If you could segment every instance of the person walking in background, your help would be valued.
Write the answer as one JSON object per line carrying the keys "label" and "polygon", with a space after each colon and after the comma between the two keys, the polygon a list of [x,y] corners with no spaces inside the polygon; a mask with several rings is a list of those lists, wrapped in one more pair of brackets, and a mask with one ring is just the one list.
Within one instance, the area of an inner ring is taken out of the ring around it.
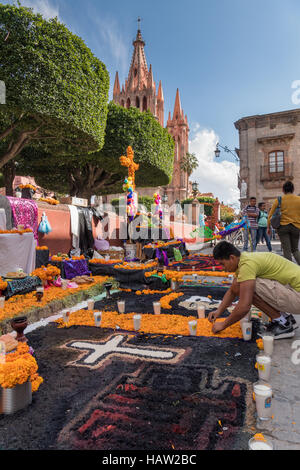
{"label": "person walking in background", "polygon": [[266,206],[264,202],[262,202],[258,204],[259,211],[258,224],[257,236],[256,241],[256,245],[261,241],[265,240],[269,251],[271,252],[272,251],[272,247],[270,241],[270,239],[267,233],[268,221],[268,214],[266,210],[265,211]]}
{"label": "person walking in background", "polygon": [[244,244],[243,251],[248,251],[249,234],[251,236],[252,250],[255,251],[256,249],[256,240],[257,234],[258,224],[257,220],[259,215],[259,210],[256,204],[256,198],[251,196],[250,200],[250,204],[246,206],[242,212],[243,217],[247,217],[246,218],[248,222],[248,227],[244,229]]}
{"label": "person walking in background", "polygon": [[[284,257],[292,262],[292,254],[297,262],[300,266],[299,238],[300,234],[300,197],[293,194],[294,190],[294,184],[290,181],[286,181],[283,186],[283,192],[284,194],[281,199],[281,210],[280,225],[277,232],[281,242]],[[271,219],[279,203],[278,198],[274,203],[270,211],[268,218],[268,234],[271,234],[270,226],[271,228]]]}

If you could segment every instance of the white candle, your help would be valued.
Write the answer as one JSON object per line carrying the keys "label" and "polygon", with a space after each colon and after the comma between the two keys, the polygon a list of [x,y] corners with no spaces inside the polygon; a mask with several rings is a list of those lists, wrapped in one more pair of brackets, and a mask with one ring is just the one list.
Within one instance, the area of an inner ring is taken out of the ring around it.
{"label": "white candle", "polygon": [[134,315],[133,318],[134,326],[134,330],[137,331],[140,329],[141,323],[141,315]]}
{"label": "white candle", "polygon": [[153,302],[153,309],[155,314],[160,314],[161,312],[161,306],[160,302]]}
{"label": "white candle", "polygon": [[273,352],[274,344],[274,337],[271,335],[266,335],[262,337],[263,341],[264,351],[267,355],[271,356]]}
{"label": "white candle", "polygon": [[252,323],[247,321],[243,321],[241,324],[242,331],[244,340],[247,341],[251,340],[252,334]]}
{"label": "white candle", "polygon": [[254,385],[254,391],[255,399],[257,414],[258,418],[262,420],[269,420],[272,416],[272,388],[268,384],[258,383]]}
{"label": "white candle", "polygon": [[89,310],[93,310],[94,308],[94,300],[92,299],[88,299],[87,304],[88,311]]}
{"label": "white candle", "polygon": [[102,318],[102,312],[96,311],[98,312],[94,312],[94,314],[95,326],[100,327]]}
{"label": "white candle", "polygon": [[69,320],[70,313],[69,311],[65,311],[64,313],[63,311],[63,318],[65,323],[67,323]]}
{"label": "white candle", "polygon": [[273,450],[273,448],[270,443],[262,441],[252,440],[250,440],[249,443],[249,449],[252,450]]}
{"label": "white candle", "polygon": [[189,327],[190,335],[196,336],[197,332],[197,321],[195,320],[191,321],[188,322]]}
{"label": "white candle", "polygon": [[256,357],[259,379],[266,381],[268,381],[270,377],[271,369],[271,357],[265,354],[260,354],[256,356]]}
{"label": "white candle", "polygon": [[118,309],[119,313],[124,313],[125,311],[125,301],[118,301],[117,304],[118,305]]}
{"label": "white candle", "polygon": [[205,317],[205,307],[203,306],[198,306],[197,308],[198,318],[200,319],[204,319]]}
{"label": "white candle", "polygon": [[0,297],[0,308],[4,308],[5,302],[5,297]]}

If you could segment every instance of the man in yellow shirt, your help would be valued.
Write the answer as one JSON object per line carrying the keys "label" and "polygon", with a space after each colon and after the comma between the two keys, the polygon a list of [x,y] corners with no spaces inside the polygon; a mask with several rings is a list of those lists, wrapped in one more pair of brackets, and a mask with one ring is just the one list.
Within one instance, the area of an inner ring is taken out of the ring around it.
{"label": "man in yellow shirt", "polygon": [[[270,252],[262,253],[241,253],[235,246],[223,240],[213,249],[213,257],[223,266],[225,271],[235,273],[235,278],[230,289],[226,293],[220,305],[216,311],[211,312],[208,318],[213,323],[213,333],[216,334],[242,319],[254,305],[270,317],[271,321],[267,329],[274,334],[274,339],[281,339],[294,337],[294,330],[298,327],[296,321],[292,314],[300,313],[300,266],[280,256]],[[223,322],[214,322],[238,297],[239,301],[229,317],[225,318]]]}
{"label": "man in yellow shirt", "polygon": [[[291,261],[292,261],[292,254],[297,262],[300,266],[300,253],[298,248],[299,244],[300,230],[300,197],[293,194],[294,192],[294,185],[290,180],[284,183],[282,190],[284,194],[281,199],[281,209],[280,225],[277,230],[282,246],[284,257]],[[269,213],[268,220],[268,235],[271,235],[271,219],[280,202],[276,199]]]}

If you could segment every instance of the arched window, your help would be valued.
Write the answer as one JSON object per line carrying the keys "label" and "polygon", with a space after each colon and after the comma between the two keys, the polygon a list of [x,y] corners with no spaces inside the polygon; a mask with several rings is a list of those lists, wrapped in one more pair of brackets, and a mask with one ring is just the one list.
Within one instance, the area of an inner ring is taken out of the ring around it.
{"label": "arched window", "polygon": [[130,98],[128,98],[126,103],[126,107],[129,108],[130,108],[131,103]]}
{"label": "arched window", "polygon": [[147,98],[145,95],[143,98],[143,111],[146,111],[147,109]]}
{"label": "arched window", "polygon": [[125,104],[124,100],[121,100],[121,105],[123,108]]}
{"label": "arched window", "polygon": [[136,107],[139,108],[140,108],[140,100],[138,96],[136,98]]}
{"label": "arched window", "polygon": [[276,151],[274,151],[269,153],[268,158],[268,163],[269,173],[272,174],[284,173],[284,152],[280,150]]}

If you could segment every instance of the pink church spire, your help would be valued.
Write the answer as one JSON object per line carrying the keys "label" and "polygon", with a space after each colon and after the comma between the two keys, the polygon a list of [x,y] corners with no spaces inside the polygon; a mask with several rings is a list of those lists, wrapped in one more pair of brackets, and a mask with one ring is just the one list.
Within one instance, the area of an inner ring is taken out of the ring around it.
{"label": "pink church spire", "polygon": [[177,87],[177,89],[175,101],[173,116],[173,120],[177,120],[181,118],[182,116],[182,111],[180,99],[179,90]]}

